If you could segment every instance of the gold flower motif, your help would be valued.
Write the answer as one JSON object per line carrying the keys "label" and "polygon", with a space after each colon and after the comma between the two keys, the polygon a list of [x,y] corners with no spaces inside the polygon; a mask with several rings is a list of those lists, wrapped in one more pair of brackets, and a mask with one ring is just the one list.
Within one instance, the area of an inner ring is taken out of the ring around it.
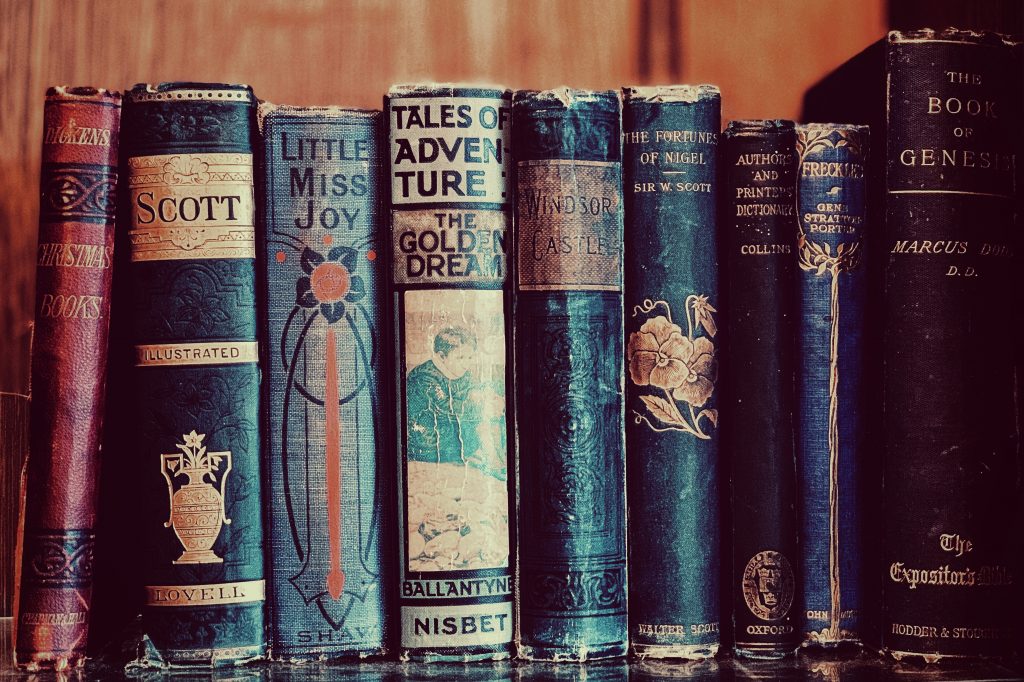
{"label": "gold flower motif", "polygon": [[173,185],[188,184],[206,184],[210,181],[209,164],[196,157],[187,157],[175,156],[163,165],[164,183]]}
{"label": "gold flower motif", "polygon": [[689,371],[685,363],[692,353],[692,343],[682,335],[680,327],[672,323],[664,316],[657,316],[644,322],[639,331],[631,333],[627,348],[630,376],[633,382],[640,387],[650,385],[664,389],[673,389],[681,386],[688,376]]}
{"label": "gold flower motif", "polygon": [[[716,427],[718,422],[718,410],[713,408],[700,409],[711,399],[717,377],[716,349],[711,339],[718,331],[713,317],[716,310],[705,295],[692,294],[684,301],[687,329],[685,336],[681,327],[672,321],[671,305],[663,300],[646,299],[634,309],[634,315],[651,313],[658,307],[664,308],[664,314],[649,317],[636,332],[631,333],[627,345],[627,359],[631,381],[637,386],[649,386],[660,391],[639,394],[639,398],[647,410],[633,410],[637,423],[645,423],[655,431],[679,430],[703,439],[711,437],[702,424],[702,420]],[[706,335],[699,335],[701,328]]]}
{"label": "gold flower motif", "polygon": [[197,448],[201,447],[202,441],[205,437],[205,434],[199,434],[193,429],[189,434],[184,434],[183,437],[185,447],[198,449]]}
{"label": "gold flower motif", "polygon": [[709,336],[714,337],[717,332],[717,326],[714,321],[713,314],[718,311],[709,303],[707,295],[695,295],[691,304],[693,311],[696,325],[703,327]]}
{"label": "gold flower motif", "polygon": [[674,399],[684,401],[696,407],[703,406],[714,390],[714,382],[717,377],[717,362],[714,357],[715,350],[713,345],[708,338],[703,336],[695,339],[689,346],[690,351],[684,360],[687,372],[684,382],[673,390],[672,395]]}

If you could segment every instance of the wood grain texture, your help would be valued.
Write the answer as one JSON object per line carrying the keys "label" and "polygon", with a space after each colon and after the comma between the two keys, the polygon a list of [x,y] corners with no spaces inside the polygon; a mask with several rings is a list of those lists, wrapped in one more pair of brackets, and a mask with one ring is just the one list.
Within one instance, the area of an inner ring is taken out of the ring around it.
{"label": "wood grain texture", "polygon": [[260,97],[277,102],[380,107],[384,91],[393,82],[419,80],[495,82],[515,87],[548,87],[566,83],[584,87],[614,87],[633,79],[632,41],[635,6],[626,0],[521,0],[517,2],[444,0],[269,1],[223,0],[77,0],[0,0],[0,91],[6,96],[0,131],[0,319],[0,390],[25,391],[28,384],[28,352],[34,278],[33,256],[36,240],[37,194],[43,94],[50,84],[94,85],[120,90],[142,81],[190,80],[251,83]]}
{"label": "wood grain texture", "polygon": [[16,556],[17,524],[21,502],[19,491],[23,465],[28,451],[28,396],[0,393],[0,560],[4,563],[0,568],[0,617],[9,616],[13,611],[14,573],[14,560]]}
{"label": "wood grain texture", "polygon": [[730,119],[797,118],[805,91],[822,77],[883,36],[886,30],[886,5],[882,2],[846,2],[810,0],[790,0],[786,2],[751,2],[743,0],[683,0],[683,23],[685,39],[682,43],[684,75],[688,81],[714,83],[721,87],[723,124]]}

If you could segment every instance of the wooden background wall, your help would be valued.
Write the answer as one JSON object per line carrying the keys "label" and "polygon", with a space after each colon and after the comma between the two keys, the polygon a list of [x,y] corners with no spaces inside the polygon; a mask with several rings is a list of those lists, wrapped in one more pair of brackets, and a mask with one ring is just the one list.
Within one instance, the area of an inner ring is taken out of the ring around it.
{"label": "wooden background wall", "polygon": [[26,392],[33,297],[43,93],[52,84],[94,85],[122,90],[136,82],[186,79],[251,83],[259,97],[280,103],[380,106],[382,94],[392,82],[415,80],[479,81],[538,88],[567,84],[582,87],[615,88],[628,83],[712,82],[723,88],[724,117],[797,117],[805,88],[883,33],[886,25],[884,0],[792,0],[784,3],[735,0],[304,0],[0,0],[0,308],[0,391]]}

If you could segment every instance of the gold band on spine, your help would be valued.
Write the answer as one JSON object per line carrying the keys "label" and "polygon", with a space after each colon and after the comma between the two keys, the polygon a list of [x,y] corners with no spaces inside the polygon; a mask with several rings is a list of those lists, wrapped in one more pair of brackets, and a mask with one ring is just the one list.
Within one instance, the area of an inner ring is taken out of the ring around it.
{"label": "gold band on spine", "polygon": [[260,602],[265,600],[265,580],[256,580],[213,584],[156,586],[146,586],[146,605],[152,607],[212,606],[221,605]]}
{"label": "gold band on spine", "polygon": [[132,262],[194,259],[255,258],[255,223],[252,155],[244,153],[179,153],[128,158],[128,183],[131,209],[130,246]]}
{"label": "gold band on spine", "polygon": [[252,94],[249,90],[221,89],[175,89],[163,91],[133,91],[125,94],[125,98],[132,102],[196,101],[242,102],[247,103],[252,102]]}
{"label": "gold band on spine", "polygon": [[242,259],[255,259],[255,231],[252,227],[242,230],[227,230],[206,228],[174,230],[154,230],[148,231],[130,230],[131,250],[131,258],[132,262],[147,261],[237,258]]}
{"label": "gold band on spine", "polygon": [[135,346],[136,357],[134,365],[138,367],[165,366],[185,366],[256,363],[258,359],[258,347],[256,341],[229,341],[225,342],[200,342],[165,344],[148,344]]}

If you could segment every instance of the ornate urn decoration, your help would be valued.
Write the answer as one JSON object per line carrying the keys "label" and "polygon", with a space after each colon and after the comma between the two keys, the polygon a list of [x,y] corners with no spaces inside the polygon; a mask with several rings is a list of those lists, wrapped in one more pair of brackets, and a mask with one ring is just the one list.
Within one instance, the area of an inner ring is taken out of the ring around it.
{"label": "ornate urn decoration", "polygon": [[176,445],[180,452],[161,455],[161,471],[167,482],[170,507],[170,516],[163,526],[172,528],[185,551],[173,564],[219,563],[223,561],[212,549],[223,525],[232,523],[225,515],[225,484],[232,465],[231,452],[209,452],[203,442],[206,436],[193,431],[183,435],[184,442]]}

